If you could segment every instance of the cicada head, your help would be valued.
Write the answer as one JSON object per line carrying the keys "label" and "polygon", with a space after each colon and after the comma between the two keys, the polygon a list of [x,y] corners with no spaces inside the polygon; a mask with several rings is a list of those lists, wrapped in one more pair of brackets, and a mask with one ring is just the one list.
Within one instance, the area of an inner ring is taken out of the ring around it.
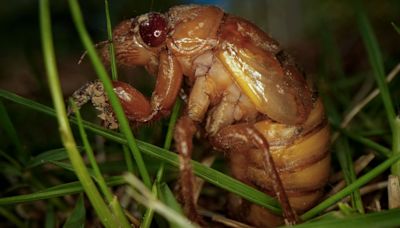
{"label": "cicada head", "polygon": [[[116,59],[119,64],[130,66],[135,65],[146,65],[150,62],[152,58],[157,57],[161,49],[165,46],[165,42],[168,31],[168,23],[167,19],[163,14],[151,12],[132,19],[126,20],[117,25],[113,32],[113,41],[115,48]],[[103,59],[107,62],[109,58],[108,44],[103,49]]]}

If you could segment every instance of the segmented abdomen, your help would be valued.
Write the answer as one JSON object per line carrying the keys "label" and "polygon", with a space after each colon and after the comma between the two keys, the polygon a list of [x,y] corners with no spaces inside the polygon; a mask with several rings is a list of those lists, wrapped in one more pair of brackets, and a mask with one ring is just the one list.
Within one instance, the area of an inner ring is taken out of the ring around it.
{"label": "segmented abdomen", "polygon": [[[322,195],[322,189],[325,185],[328,179],[330,171],[330,154],[328,150],[330,139],[330,134],[329,127],[325,118],[322,104],[320,100],[317,100],[311,113],[305,123],[299,126],[293,126],[276,123],[267,120],[256,123],[255,126],[263,135],[267,140],[270,146],[270,150],[276,166],[292,207],[300,213],[310,208],[319,200]],[[255,149],[249,151],[249,165],[247,171],[247,175],[253,184],[265,191],[272,193],[272,182],[270,177],[264,171],[263,165],[262,152]]]}

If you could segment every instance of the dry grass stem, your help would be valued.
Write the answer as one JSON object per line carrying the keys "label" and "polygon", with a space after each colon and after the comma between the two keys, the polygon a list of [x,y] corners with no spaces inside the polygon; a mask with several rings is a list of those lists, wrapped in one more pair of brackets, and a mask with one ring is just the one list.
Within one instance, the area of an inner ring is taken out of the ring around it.
{"label": "dry grass stem", "polygon": [[[357,104],[347,113],[342,122],[340,125],[340,128],[346,128],[353,118],[373,99],[380,93],[379,89],[374,89],[371,93]],[[393,80],[396,75],[400,72],[400,63],[394,67],[388,75],[386,79],[387,83]],[[331,140],[332,143],[337,139],[340,133],[339,132],[335,132],[332,137]]]}
{"label": "dry grass stem", "polygon": [[[346,183],[344,179],[343,180],[343,175],[341,171],[332,176],[330,182],[335,184],[338,180],[339,181],[325,197],[325,199],[335,194],[341,190],[346,186]],[[366,155],[363,155],[359,157],[356,161],[354,165],[356,176],[375,158],[375,155],[371,152]]]}
{"label": "dry grass stem", "polygon": [[394,175],[389,175],[388,180],[388,199],[389,209],[398,208],[400,208],[400,188],[399,177]]}
{"label": "dry grass stem", "polygon": [[[356,174],[360,173],[375,157],[374,153],[370,152],[368,154],[360,156],[355,162],[354,165],[354,167]],[[340,171],[331,176],[329,183],[335,183],[339,181],[343,180],[343,175],[342,171]]]}
{"label": "dry grass stem", "polygon": [[[362,196],[369,193],[386,188],[387,188],[388,184],[388,181],[381,181],[383,182],[379,182],[368,185],[360,189],[360,192],[361,196]],[[336,204],[330,207],[325,210],[326,212],[329,211],[334,210],[337,206],[339,202],[341,203],[345,203],[350,201],[352,197],[348,196],[344,198]]]}
{"label": "dry grass stem", "polygon": [[211,218],[211,220],[222,224],[229,227],[238,228],[253,228],[253,226],[250,226],[243,223],[239,222],[235,220],[230,219],[223,216],[207,210],[201,209],[200,208],[199,213],[203,216]]}
{"label": "dry grass stem", "polygon": [[[195,201],[196,203],[200,195],[202,188],[204,184],[204,179],[197,177],[195,179],[195,185],[196,187],[194,195],[195,199]],[[209,167],[214,163],[216,156],[217,155],[213,154],[205,158],[201,163],[206,166]]]}

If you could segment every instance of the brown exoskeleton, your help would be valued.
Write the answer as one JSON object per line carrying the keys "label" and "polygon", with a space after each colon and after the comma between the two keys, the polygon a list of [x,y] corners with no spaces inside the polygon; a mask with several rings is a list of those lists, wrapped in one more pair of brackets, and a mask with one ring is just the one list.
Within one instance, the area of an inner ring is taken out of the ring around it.
{"label": "brown exoskeleton", "polygon": [[[171,8],[166,14],[150,13],[122,22],[114,29],[113,34],[118,64],[130,66],[142,65],[152,74],[157,75],[156,85],[150,101],[138,91],[125,82],[114,81],[114,90],[119,97],[128,118],[132,123],[146,123],[168,115],[182,88],[187,97],[184,112],[177,123],[174,136],[177,151],[181,157],[180,176],[182,198],[185,212],[193,221],[200,221],[193,195],[194,189],[191,165],[192,138],[196,132],[204,132],[202,138],[206,140],[217,150],[225,153],[233,176],[243,182],[276,197],[281,203],[287,223],[293,224],[298,221],[297,215],[313,206],[320,198],[330,170],[330,156],[328,149],[330,135],[322,104],[291,57],[282,50],[277,42],[251,23],[241,18],[224,13],[221,9],[211,6],[186,5]],[[273,226],[282,221],[261,207],[232,196],[229,201],[231,213],[237,218],[257,226]],[[92,82],[74,93],[73,97],[81,106],[89,100],[102,112],[100,116],[109,128],[118,127],[100,82]],[[105,62],[109,60],[108,45],[101,50]]]}

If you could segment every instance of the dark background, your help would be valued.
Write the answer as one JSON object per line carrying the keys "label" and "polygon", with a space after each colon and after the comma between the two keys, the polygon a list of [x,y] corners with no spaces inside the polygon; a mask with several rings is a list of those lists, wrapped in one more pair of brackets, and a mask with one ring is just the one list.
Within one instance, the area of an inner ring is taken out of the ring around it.
{"label": "dark background", "polygon": [[[365,54],[360,36],[356,26],[355,14],[350,1],[294,1],[286,0],[282,1],[262,0],[243,1],[239,0],[228,1],[218,0],[187,1],[169,0],[136,1],[132,0],[110,1],[110,11],[113,26],[120,21],[150,11],[158,11],[163,12],[173,5],[191,3],[213,4],[222,7],[225,11],[245,18],[253,22],[270,34],[295,56],[298,62],[305,68],[307,72],[313,74],[317,72],[323,58],[326,42],[331,42],[331,48],[336,49],[344,66],[345,74],[351,74],[357,71],[369,71],[366,61]],[[38,22],[38,2],[29,0],[12,0],[0,9],[0,24],[1,28],[0,45],[0,88],[9,90],[32,98],[45,91],[41,90],[45,83],[45,75],[43,69],[40,36]],[[65,94],[69,94],[89,78],[94,78],[94,73],[87,63],[80,66],[76,64],[80,56],[84,50],[72,23],[67,1],[53,1],[51,5],[52,10],[53,30],[59,69]],[[399,36],[394,30],[390,23],[394,22],[400,25],[400,1],[394,0],[387,1],[365,1],[364,5],[371,21],[380,44],[387,69],[391,68],[399,59]],[[87,28],[92,36],[94,42],[106,39],[106,29],[104,7],[103,1],[86,0],[80,2]]]}

